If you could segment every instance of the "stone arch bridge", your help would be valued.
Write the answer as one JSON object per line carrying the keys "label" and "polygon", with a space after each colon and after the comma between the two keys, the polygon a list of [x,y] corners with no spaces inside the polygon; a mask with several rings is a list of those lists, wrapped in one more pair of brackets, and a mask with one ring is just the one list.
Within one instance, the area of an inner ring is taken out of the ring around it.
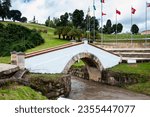
{"label": "stone arch bridge", "polygon": [[101,71],[104,69],[112,67],[120,63],[121,58],[118,56],[103,49],[87,43],[87,41],[84,41],[84,44],[83,42],[79,43],[63,45],[56,48],[52,48],[32,53],[26,54],[25,59],[25,66],[30,72],[39,73],[67,73],[72,65],[77,61],[81,59],[85,64],[87,68],[89,74],[89,78],[95,81],[99,81],[101,78]]}

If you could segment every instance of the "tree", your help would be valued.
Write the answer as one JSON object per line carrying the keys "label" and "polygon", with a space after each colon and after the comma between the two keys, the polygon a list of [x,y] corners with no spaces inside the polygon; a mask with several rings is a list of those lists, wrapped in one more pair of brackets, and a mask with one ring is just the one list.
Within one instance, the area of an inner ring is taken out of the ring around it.
{"label": "tree", "polygon": [[49,27],[50,21],[50,15],[46,21],[45,20],[45,25]]}
{"label": "tree", "polygon": [[[98,30],[99,24],[98,19],[97,21],[96,17],[91,17],[90,22],[91,29],[93,30]],[[95,29],[94,29],[94,25],[95,25]],[[94,20],[95,20],[95,21],[94,22]],[[95,23],[96,24],[94,24],[94,23]]]}
{"label": "tree", "polygon": [[50,20],[50,16],[49,15],[48,20]]}
{"label": "tree", "polygon": [[105,26],[104,24],[103,33],[108,34],[112,34],[114,31],[114,27],[115,25],[112,26],[111,20],[110,19],[108,20],[107,21]]}
{"label": "tree", "polygon": [[67,12],[65,14],[60,16],[60,25],[63,26],[67,26],[69,16]]}
{"label": "tree", "polygon": [[85,23],[85,28],[88,32],[90,29],[90,24],[91,16],[87,15],[86,16],[84,21]]}
{"label": "tree", "polygon": [[[112,33],[116,33],[114,34],[119,33],[121,33],[123,29],[123,25],[120,23],[118,23],[116,28],[116,24],[113,24],[112,29]],[[117,27],[117,31],[116,29]]]}
{"label": "tree", "polygon": [[54,33],[54,34],[59,36],[59,39],[61,39],[62,31],[63,31],[63,27],[57,27]]}
{"label": "tree", "polygon": [[116,34],[117,33],[116,28],[116,24],[113,24],[112,28],[112,32]]}
{"label": "tree", "polygon": [[123,25],[120,23],[118,23],[117,28],[117,33],[121,33],[123,29]]}
{"label": "tree", "polygon": [[33,23],[36,23],[36,19],[34,15],[33,20],[32,24]]}
{"label": "tree", "polygon": [[19,20],[22,22],[27,22],[27,18],[25,17],[23,17]]}
{"label": "tree", "polygon": [[4,20],[8,15],[9,9],[11,6],[11,1],[9,0],[0,0],[0,17],[2,18],[3,22]]}
{"label": "tree", "polygon": [[76,41],[82,41],[80,39],[82,36],[82,30],[80,29],[76,29],[76,37],[79,39]]}
{"label": "tree", "polygon": [[53,18],[53,22],[56,28],[59,24],[60,22],[60,19],[55,17]]}
{"label": "tree", "polygon": [[139,31],[139,29],[137,25],[135,24],[133,24],[131,28],[132,35],[133,34],[137,34]]}
{"label": "tree", "polygon": [[21,17],[22,13],[18,10],[13,10],[9,11],[9,15],[8,18],[13,20],[15,23],[16,20],[19,21],[21,20]]}
{"label": "tree", "polygon": [[79,10],[77,9],[73,12],[72,16],[72,20],[73,24],[76,28],[81,28],[82,25],[84,21],[84,14],[83,10]]}
{"label": "tree", "polygon": [[6,25],[0,23],[0,51],[1,49],[0,54],[0,56],[3,56],[10,55],[10,52],[15,51],[23,51],[23,52],[28,49],[33,48],[36,46],[42,44],[40,43],[44,43],[44,39],[41,36],[36,30],[32,30],[20,25],[9,23]]}
{"label": "tree", "polygon": [[71,40],[74,39],[75,41],[76,34],[76,30],[77,29],[73,28],[68,32],[68,36],[69,35]]}
{"label": "tree", "polygon": [[68,26],[64,26],[66,27],[63,27],[63,29],[62,33],[63,39],[69,39],[69,35],[68,34],[71,29],[72,28]]}
{"label": "tree", "polygon": [[45,20],[45,25],[49,27],[56,28],[58,22],[60,22],[59,18],[53,18],[53,20],[50,20],[50,15],[46,21]]}
{"label": "tree", "polygon": [[1,0],[0,1],[0,18],[2,15],[2,4]]}
{"label": "tree", "polygon": [[112,25],[111,20],[107,20],[106,25],[107,34],[111,34],[113,32],[112,27]]}

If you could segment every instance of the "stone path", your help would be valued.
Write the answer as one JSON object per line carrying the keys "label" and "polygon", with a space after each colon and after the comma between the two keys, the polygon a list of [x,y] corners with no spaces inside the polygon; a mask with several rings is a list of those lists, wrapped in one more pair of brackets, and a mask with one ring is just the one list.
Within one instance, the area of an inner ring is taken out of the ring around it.
{"label": "stone path", "polygon": [[12,72],[14,72],[20,69],[19,68],[19,67],[15,65],[7,64],[0,63],[0,74],[5,73],[3,74],[8,74]]}

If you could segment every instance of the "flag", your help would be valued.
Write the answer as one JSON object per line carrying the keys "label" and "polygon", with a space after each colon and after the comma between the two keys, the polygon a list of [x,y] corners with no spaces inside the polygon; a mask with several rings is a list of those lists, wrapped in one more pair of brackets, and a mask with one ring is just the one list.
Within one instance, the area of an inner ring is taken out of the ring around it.
{"label": "flag", "polygon": [[106,15],[107,14],[102,12],[102,16]]}
{"label": "flag", "polygon": [[131,13],[134,14],[135,14],[136,11],[137,10],[132,7],[131,8]]}
{"label": "flag", "polygon": [[122,15],[120,14],[122,13],[118,10],[116,10],[116,14]]}
{"label": "flag", "polygon": [[93,9],[96,10],[95,4],[94,6],[93,4]]}
{"label": "flag", "polygon": [[105,3],[105,0],[101,0],[101,3]]}
{"label": "flag", "polygon": [[150,7],[150,3],[146,3],[146,6],[149,7]]}

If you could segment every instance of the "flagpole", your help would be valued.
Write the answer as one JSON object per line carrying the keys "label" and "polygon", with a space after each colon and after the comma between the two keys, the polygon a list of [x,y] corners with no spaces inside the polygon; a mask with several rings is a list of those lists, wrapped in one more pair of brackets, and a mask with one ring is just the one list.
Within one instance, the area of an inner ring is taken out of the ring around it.
{"label": "flagpole", "polygon": [[146,33],[145,38],[145,44],[147,44],[147,1],[146,4],[146,8],[145,21],[145,29]]}
{"label": "flagpole", "polygon": [[90,20],[90,16],[88,17],[89,27],[89,42],[90,40],[90,26],[91,28]]}
{"label": "flagpole", "polygon": [[[117,13],[116,14],[116,46],[117,44]],[[117,11],[117,9],[115,10]]]}
{"label": "flagpole", "polygon": [[88,41],[89,43],[90,37],[90,6],[88,7],[87,20],[87,29],[88,33],[87,34]]}
{"label": "flagpole", "polygon": [[[131,30],[132,28],[132,5],[131,7]],[[131,47],[133,43],[132,40],[133,42],[132,37],[133,39],[132,31],[131,32]]]}
{"label": "flagpole", "polygon": [[103,43],[103,18],[102,14],[103,10],[103,4],[101,0],[101,46]]}
{"label": "flagpole", "polygon": [[94,25],[93,29],[94,27],[93,31],[94,35],[93,33],[93,41],[95,41],[95,8],[94,10],[95,4],[95,0],[93,0],[93,9],[94,21]]}

